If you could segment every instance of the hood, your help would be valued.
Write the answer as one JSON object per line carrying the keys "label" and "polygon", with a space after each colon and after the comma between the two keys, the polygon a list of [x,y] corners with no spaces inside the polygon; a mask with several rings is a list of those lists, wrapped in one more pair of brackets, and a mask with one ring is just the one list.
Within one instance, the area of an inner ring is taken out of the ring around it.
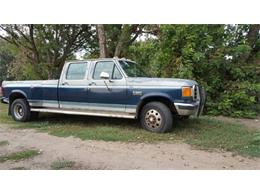
{"label": "hood", "polygon": [[197,85],[197,82],[193,80],[182,79],[174,78],[150,78],[136,77],[134,78],[130,77],[126,79],[129,85],[130,84],[136,86],[142,85],[143,86],[160,86],[175,87],[190,86]]}

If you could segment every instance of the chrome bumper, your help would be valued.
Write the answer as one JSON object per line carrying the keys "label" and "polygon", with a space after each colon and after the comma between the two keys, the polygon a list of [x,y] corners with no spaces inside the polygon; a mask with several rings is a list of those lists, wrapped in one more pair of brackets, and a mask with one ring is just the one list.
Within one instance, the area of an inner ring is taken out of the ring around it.
{"label": "chrome bumper", "polygon": [[176,109],[178,114],[179,115],[181,116],[194,115],[198,112],[199,104],[198,102],[194,103],[174,103]]}
{"label": "chrome bumper", "polygon": [[8,104],[9,102],[8,98],[1,97],[1,103]]}
{"label": "chrome bumper", "polygon": [[202,114],[206,100],[206,93],[203,87],[199,87],[199,97],[195,102],[189,103],[174,103],[174,105],[178,114],[178,115],[183,116],[193,115],[200,116]]}

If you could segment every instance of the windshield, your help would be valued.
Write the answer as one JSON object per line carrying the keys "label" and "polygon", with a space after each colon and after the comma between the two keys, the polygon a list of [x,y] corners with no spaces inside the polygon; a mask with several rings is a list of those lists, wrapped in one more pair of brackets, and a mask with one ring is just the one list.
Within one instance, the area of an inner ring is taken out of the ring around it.
{"label": "windshield", "polygon": [[150,77],[141,69],[140,65],[137,64],[133,62],[124,60],[119,60],[119,62],[121,66],[129,78],[130,77]]}

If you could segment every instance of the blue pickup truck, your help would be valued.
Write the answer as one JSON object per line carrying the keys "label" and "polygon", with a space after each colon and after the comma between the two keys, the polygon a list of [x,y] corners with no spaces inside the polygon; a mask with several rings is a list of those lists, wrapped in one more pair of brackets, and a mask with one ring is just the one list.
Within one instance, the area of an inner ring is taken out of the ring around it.
{"label": "blue pickup truck", "polygon": [[2,90],[3,96],[0,102],[9,104],[9,114],[14,120],[24,122],[37,117],[40,112],[80,115],[139,119],[143,128],[150,131],[161,133],[168,131],[172,126],[174,116],[179,117],[187,118],[191,115],[199,116],[202,113],[205,102],[205,91],[197,82],[192,80],[165,78],[150,78],[135,62],[125,59],[111,58],[105,59],[95,59],[91,60],[66,62],[64,66],[59,80],[10,81],[4,81],[2,84]]}

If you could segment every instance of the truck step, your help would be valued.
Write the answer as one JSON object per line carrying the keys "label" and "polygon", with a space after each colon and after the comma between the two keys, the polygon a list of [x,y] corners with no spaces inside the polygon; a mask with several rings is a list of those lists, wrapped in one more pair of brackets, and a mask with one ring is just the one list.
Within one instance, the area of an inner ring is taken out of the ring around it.
{"label": "truck step", "polygon": [[84,111],[73,110],[65,109],[60,109],[42,108],[31,108],[32,113],[33,112],[37,112],[54,113],[64,114],[81,115],[94,116],[107,117],[124,118],[134,119],[136,118],[135,114],[131,113],[119,112],[115,112],[101,111],[103,112],[90,110]]}

